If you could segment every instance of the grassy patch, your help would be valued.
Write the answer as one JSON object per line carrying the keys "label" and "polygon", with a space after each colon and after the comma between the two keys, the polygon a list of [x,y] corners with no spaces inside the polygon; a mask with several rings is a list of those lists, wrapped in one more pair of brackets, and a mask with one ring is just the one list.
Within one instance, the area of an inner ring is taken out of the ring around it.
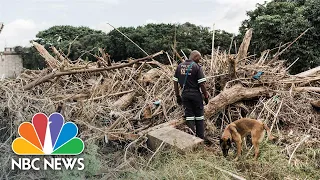
{"label": "grassy patch", "polygon": [[98,146],[96,145],[92,142],[90,142],[86,147],[84,153],[76,157],[80,158],[84,158],[84,162],[83,162],[85,167],[84,170],[80,171],[75,168],[72,170],[67,170],[63,169],[60,171],[47,171],[46,173],[46,177],[51,180],[69,180],[90,179],[100,179],[95,176],[97,172],[101,169],[102,165],[102,164],[98,155]]}
{"label": "grassy patch", "polygon": [[158,154],[152,162],[147,168],[124,172],[120,174],[119,178],[122,179],[227,179],[231,178],[229,175],[215,168],[217,167],[230,172],[247,179],[320,179],[319,166],[318,168],[316,157],[320,157],[320,150],[303,150],[297,154],[297,157],[303,156],[304,158],[299,159],[299,163],[295,162],[297,164],[288,165],[288,157],[281,152],[281,148],[275,145],[268,143],[263,143],[261,146],[260,157],[256,163],[253,159],[253,150],[247,158],[246,157],[248,150],[244,150],[243,155],[238,162],[231,161],[234,156],[235,155],[231,153],[227,159],[204,150],[198,152],[184,155],[169,151]]}

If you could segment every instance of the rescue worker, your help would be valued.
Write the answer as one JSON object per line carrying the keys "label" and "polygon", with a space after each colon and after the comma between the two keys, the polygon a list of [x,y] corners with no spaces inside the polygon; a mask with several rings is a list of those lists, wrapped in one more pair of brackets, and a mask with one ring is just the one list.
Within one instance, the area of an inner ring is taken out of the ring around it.
{"label": "rescue worker", "polygon": [[[191,52],[188,60],[178,65],[173,78],[174,82],[175,96],[176,94],[177,102],[180,106],[182,104],[184,108],[185,118],[187,126],[195,133],[197,137],[204,139],[204,107],[203,100],[204,100],[207,105],[208,103],[208,94],[205,85],[206,79],[204,75],[203,71],[200,65],[198,64],[201,58],[200,52],[196,50]],[[178,84],[179,84],[182,90],[181,95],[180,94]],[[202,94],[204,95],[204,99],[203,99]]]}

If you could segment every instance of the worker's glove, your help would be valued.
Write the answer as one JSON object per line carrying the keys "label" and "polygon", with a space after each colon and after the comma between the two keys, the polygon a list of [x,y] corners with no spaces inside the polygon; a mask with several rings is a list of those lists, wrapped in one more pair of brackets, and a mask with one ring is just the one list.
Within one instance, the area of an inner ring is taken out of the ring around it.
{"label": "worker's glove", "polygon": [[176,96],[177,100],[177,104],[180,105],[182,105],[182,100],[181,96]]}
{"label": "worker's glove", "polygon": [[209,101],[208,98],[204,98],[205,104],[207,105]]}
{"label": "worker's glove", "polygon": [[208,104],[209,100],[208,98],[210,97],[208,95],[204,95],[204,101],[206,105]]}

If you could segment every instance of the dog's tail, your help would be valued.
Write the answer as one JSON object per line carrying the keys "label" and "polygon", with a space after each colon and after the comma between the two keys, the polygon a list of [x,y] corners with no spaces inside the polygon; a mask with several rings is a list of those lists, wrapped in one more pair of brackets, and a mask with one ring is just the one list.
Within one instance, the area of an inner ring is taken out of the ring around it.
{"label": "dog's tail", "polygon": [[270,141],[276,141],[277,139],[277,137],[273,136],[268,126],[264,123],[263,124],[264,128],[267,132],[268,138]]}

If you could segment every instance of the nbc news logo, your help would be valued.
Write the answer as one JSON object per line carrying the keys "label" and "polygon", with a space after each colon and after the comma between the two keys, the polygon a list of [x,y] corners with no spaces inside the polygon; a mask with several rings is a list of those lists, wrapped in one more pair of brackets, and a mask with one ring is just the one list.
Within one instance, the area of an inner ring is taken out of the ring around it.
{"label": "nbc news logo", "polygon": [[[82,153],[84,149],[84,144],[81,139],[76,137],[78,133],[78,128],[74,123],[70,122],[64,123],[64,117],[59,113],[54,113],[49,116],[49,119],[44,113],[36,113],[32,119],[32,123],[26,122],[22,123],[19,127],[18,131],[20,136],[13,141],[12,146],[12,150],[18,155],[33,155],[37,156],[46,155],[78,155]],[[16,167],[22,170],[31,170],[29,169],[38,170],[46,170],[50,168],[54,170],[61,170],[63,165],[66,169],[73,169],[76,164],[78,164],[78,170],[83,170],[84,168],[83,158],[52,158],[49,160],[43,157],[43,169],[36,165],[40,163],[40,158],[28,159],[30,158],[19,158],[18,162],[12,158],[12,171]]]}

